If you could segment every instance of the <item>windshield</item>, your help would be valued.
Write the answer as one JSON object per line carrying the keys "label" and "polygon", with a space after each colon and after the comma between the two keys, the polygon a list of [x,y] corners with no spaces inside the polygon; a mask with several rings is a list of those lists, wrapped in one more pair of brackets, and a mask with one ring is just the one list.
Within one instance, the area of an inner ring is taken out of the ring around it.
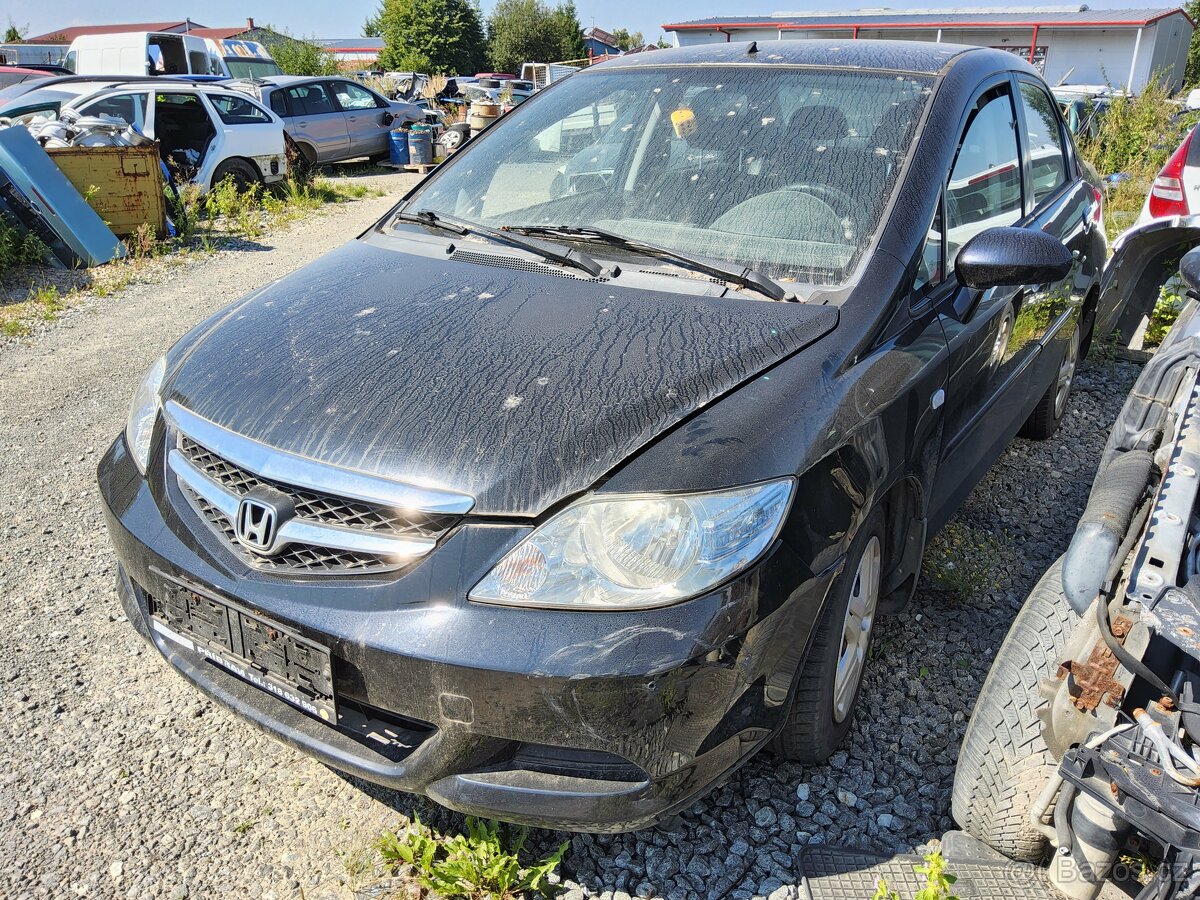
{"label": "windshield", "polygon": [[486,149],[471,148],[418,191],[407,205],[495,228],[549,226],[593,227],[676,250],[744,264],[778,279],[825,284],[841,282],[855,265],[876,230],[930,86],[930,78],[908,74],[769,66],[603,69],[569,78],[502,120],[485,137]]}
{"label": "windshield", "polygon": [[236,56],[224,58],[231,77],[236,78],[263,78],[282,74],[282,71],[274,60],[266,59],[256,59]]}

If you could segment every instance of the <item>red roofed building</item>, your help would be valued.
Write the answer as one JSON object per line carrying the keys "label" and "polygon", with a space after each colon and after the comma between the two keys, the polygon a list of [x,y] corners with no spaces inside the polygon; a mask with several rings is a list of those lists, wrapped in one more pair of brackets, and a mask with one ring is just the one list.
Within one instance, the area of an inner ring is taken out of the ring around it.
{"label": "red roofed building", "polygon": [[1181,7],[1094,9],[1083,6],[986,9],[904,10],[877,9],[859,11],[776,13],[766,15],[717,17],[663,25],[665,31],[674,33],[676,45],[732,41],[814,39],[865,39],[933,41],[994,47],[1019,54],[1041,69],[1049,83],[1109,85],[1139,92],[1155,73],[1163,73],[1173,91],[1181,87],[1188,49],[1195,24]]}

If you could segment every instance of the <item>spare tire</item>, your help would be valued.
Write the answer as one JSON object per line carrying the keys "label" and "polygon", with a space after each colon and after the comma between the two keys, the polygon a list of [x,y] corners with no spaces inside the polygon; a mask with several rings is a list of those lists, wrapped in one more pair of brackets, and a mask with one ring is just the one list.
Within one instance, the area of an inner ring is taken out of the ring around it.
{"label": "spare tire", "polygon": [[1038,682],[1056,672],[1078,618],[1062,592],[1062,557],[1042,577],[1024,603],[997,654],[978,697],[960,749],[952,795],[952,814],[965,831],[1011,859],[1026,862],[1041,862],[1049,844],[1044,834],[1030,823],[1029,814],[1042,790],[1058,765],[1042,737],[1037,711],[1048,702],[1038,692]]}

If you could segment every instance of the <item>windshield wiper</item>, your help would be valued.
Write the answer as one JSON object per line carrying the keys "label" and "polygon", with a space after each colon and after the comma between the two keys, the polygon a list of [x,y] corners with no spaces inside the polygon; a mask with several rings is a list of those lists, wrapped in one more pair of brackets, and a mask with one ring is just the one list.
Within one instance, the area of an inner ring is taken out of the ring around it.
{"label": "windshield wiper", "polygon": [[556,235],[577,239],[598,241],[642,254],[666,260],[724,280],[740,287],[756,291],[776,301],[797,301],[797,296],[783,284],[749,267],[724,262],[709,257],[693,255],[593,226],[547,225],[504,226],[505,232],[540,235]]}
{"label": "windshield wiper", "polygon": [[397,219],[422,224],[461,235],[475,235],[537,254],[545,259],[581,270],[593,277],[599,277],[607,273],[605,267],[583,252],[574,249],[564,250],[538,241],[528,240],[511,233],[426,209],[411,212],[402,211],[396,215]]}

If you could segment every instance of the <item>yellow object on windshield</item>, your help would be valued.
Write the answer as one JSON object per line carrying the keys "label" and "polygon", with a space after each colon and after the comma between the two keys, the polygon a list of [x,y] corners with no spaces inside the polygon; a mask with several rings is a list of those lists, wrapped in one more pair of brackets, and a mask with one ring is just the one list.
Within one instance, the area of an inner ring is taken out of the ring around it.
{"label": "yellow object on windshield", "polygon": [[697,120],[693,110],[687,107],[682,107],[672,112],[670,117],[676,137],[682,139],[687,137],[695,133],[698,127]]}

